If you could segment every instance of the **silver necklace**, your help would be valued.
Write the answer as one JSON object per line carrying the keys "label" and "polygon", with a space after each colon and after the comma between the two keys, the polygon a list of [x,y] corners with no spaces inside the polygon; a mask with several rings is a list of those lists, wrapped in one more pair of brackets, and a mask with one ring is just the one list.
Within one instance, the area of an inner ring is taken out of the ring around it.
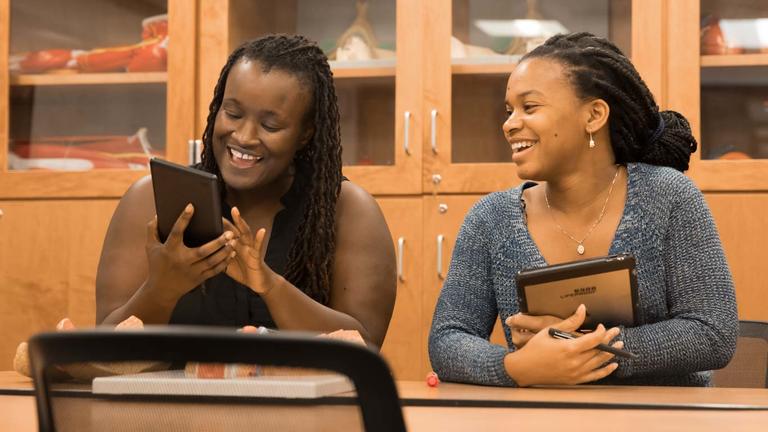
{"label": "silver necklace", "polygon": [[561,226],[556,220],[550,205],[546,188],[544,191],[546,204],[553,222],[560,231],[566,236],[578,244],[576,250],[579,255],[583,255],[585,252],[584,241],[591,235],[593,231],[600,222],[604,216],[606,208],[614,187],[621,166],[619,165],[612,181],[606,198],[598,217],[581,240],[579,240],[572,235]]}

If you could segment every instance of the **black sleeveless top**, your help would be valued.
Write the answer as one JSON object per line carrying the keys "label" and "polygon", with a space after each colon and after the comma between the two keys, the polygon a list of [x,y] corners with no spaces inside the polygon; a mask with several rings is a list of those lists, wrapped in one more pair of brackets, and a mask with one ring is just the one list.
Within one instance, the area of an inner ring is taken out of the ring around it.
{"label": "black sleeveless top", "polygon": [[[233,279],[223,272],[209,279],[180,298],[173,311],[169,323],[176,324],[241,327],[246,325],[261,326],[272,328],[276,326],[263,299],[249,288]],[[283,207],[275,216],[265,258],[266,264],[278,274],[284,275],[290,249],[296,236],[307,204],[308,196],[305,192],[306,182],[297,174],[290,188],[280,201]],[[223,215],[231,221],[231,207],[223,203]]]}

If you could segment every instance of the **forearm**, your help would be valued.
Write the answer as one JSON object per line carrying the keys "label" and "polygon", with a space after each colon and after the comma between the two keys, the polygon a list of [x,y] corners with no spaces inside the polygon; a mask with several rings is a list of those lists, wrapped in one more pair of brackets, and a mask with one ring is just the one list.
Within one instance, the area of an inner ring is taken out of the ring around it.
{"label": "forearm", "polygon": [[506,370],[506,358],[509,354],[508,350],[501,346],[492,344],[487,340],[480,337],[455,331],[437,332],[431,335],[429,343],[429,356],[433,368],[440,378],[446,381],[470,383],[474,384],[504,386],[516,386],[517,384]]}
{"label": "forearm", "polygon": [[153,288],[149,281],[145,281],[139,289],[121,306],[113,310],[98,324],[115,325],[123,321],[133,315],[139,318],[146,324],[168,324],[173,310],[178,299],[168,296],[158,295]]}
{"label": "forearm", "polygon": [[350,330],[357,330],[366,341],[380,347],[383,340],[374,340],[362,323],[348,314],[333,309],[323,305],[313,299],[280,276],[272,288],[262,296],[277,327],[282,330],[301,330],[308,331],[329,332],[341,329]]}
{"label": "forearm", "polygon": [[640,356],[639,358],[630,360],[617,358],[620,366],[614,375],[619,378],[654,375],[677,375],[722,368],[726,365],[732,356],[736,338],[738,321],[733,310],[733,317],[725,311],[721,311],[727,313],[710,315],[724,319],[707,319],[702,316],[692,316],[680,317],[634,328],[624,328],[619,339],[624,341],[626,349]]}

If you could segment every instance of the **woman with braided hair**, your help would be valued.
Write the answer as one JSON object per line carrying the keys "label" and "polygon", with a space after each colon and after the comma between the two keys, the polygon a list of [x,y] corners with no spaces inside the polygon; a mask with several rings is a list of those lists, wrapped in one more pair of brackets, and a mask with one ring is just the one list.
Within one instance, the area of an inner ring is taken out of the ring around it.
{"label": "woman with braided hair", "polygon": [[225,232],[217,239],[198,248],[187,248],[180,239],[195,209],[187,207],[164,244],[158,240],[151,177],[143,178],[131,187],[121,201],[108,229],[97,277],[97,322],[114,324],[134,314],[147,323],[218,325],[238,327],[250,325],[292,330],[329,331],[340,329],[357,330],[370,344],[382,345],[393,309],[396,285],[394,254],[389,231],[377,203],[367,192],[342,177],[339,114],[331,70],[325,56],[316,44],[301,36],[271,35],[242,44],[230,56],[216,85],[203,138],[204,148],[198,168],[218,175],[225,212]]}
{"label": "woman with braided hair", "polygon": [[[553,37],[523,57],[509,78],[505,97],[507,116],[502,128],[523,185],[484,197],[467,215],[457,240],[449,272],[437,304],[429,342],[431,363],[441,379],[493,385],[520,386],[547,384],[599,383],[704,386],[710,384],[710,370],[726,366],[735,350],[738,322],[732,279],[711,214],[701,193],[683,173],[697,144],[683,115],[670,111],[660,112],[651,94],[630,61],[611,42],[584,32]],[[600,324],[595,331],[573,340],[556,340],[548,335],[548,327],[574,332],[583,324],[587,312],[582,305],[567,319],[520,314],[514,277],[519,270],[624,252],[633,254],[637,261],[640,308],[636,326],[607,329]],[[594,349],[600,343],[621,347],[640,356],[635,359],[613,358],[612,354]],[[496,319],[502,319],[508,349],[487,341]]]}

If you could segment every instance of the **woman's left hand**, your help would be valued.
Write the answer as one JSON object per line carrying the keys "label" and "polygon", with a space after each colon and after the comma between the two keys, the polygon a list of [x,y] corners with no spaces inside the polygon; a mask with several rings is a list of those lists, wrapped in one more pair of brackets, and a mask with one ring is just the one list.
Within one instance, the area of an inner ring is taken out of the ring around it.
{"label": "woman's left hand", "polygon": [[543,315],[537,316],[524,314],[520,313],[510,316],[505,320],[505,324],[510,327],[513,344],[519,349],[526,345],[531,338],[543,329],[551,326],[569,332],[575,332],[581,325],[586,317],[586,309],[584,305],[580,305],[574,313],[574,314],[564,320],[555,316]]}
{"label": "woman's left hand", "polygon": [[263,245],[266,232],[264,228],[259,229],[254,236],[249,226],[241,216],[237,208],[233,207],[231,212],[234,225],[225,219],[225,229],[231,230],[237,234],[235,250],[236,256],[226,269],[226,274],[235,280],[250,288],[259,295],[266,295],[277,285],[280,278],[265,262],[264,257],[265,253]]}

